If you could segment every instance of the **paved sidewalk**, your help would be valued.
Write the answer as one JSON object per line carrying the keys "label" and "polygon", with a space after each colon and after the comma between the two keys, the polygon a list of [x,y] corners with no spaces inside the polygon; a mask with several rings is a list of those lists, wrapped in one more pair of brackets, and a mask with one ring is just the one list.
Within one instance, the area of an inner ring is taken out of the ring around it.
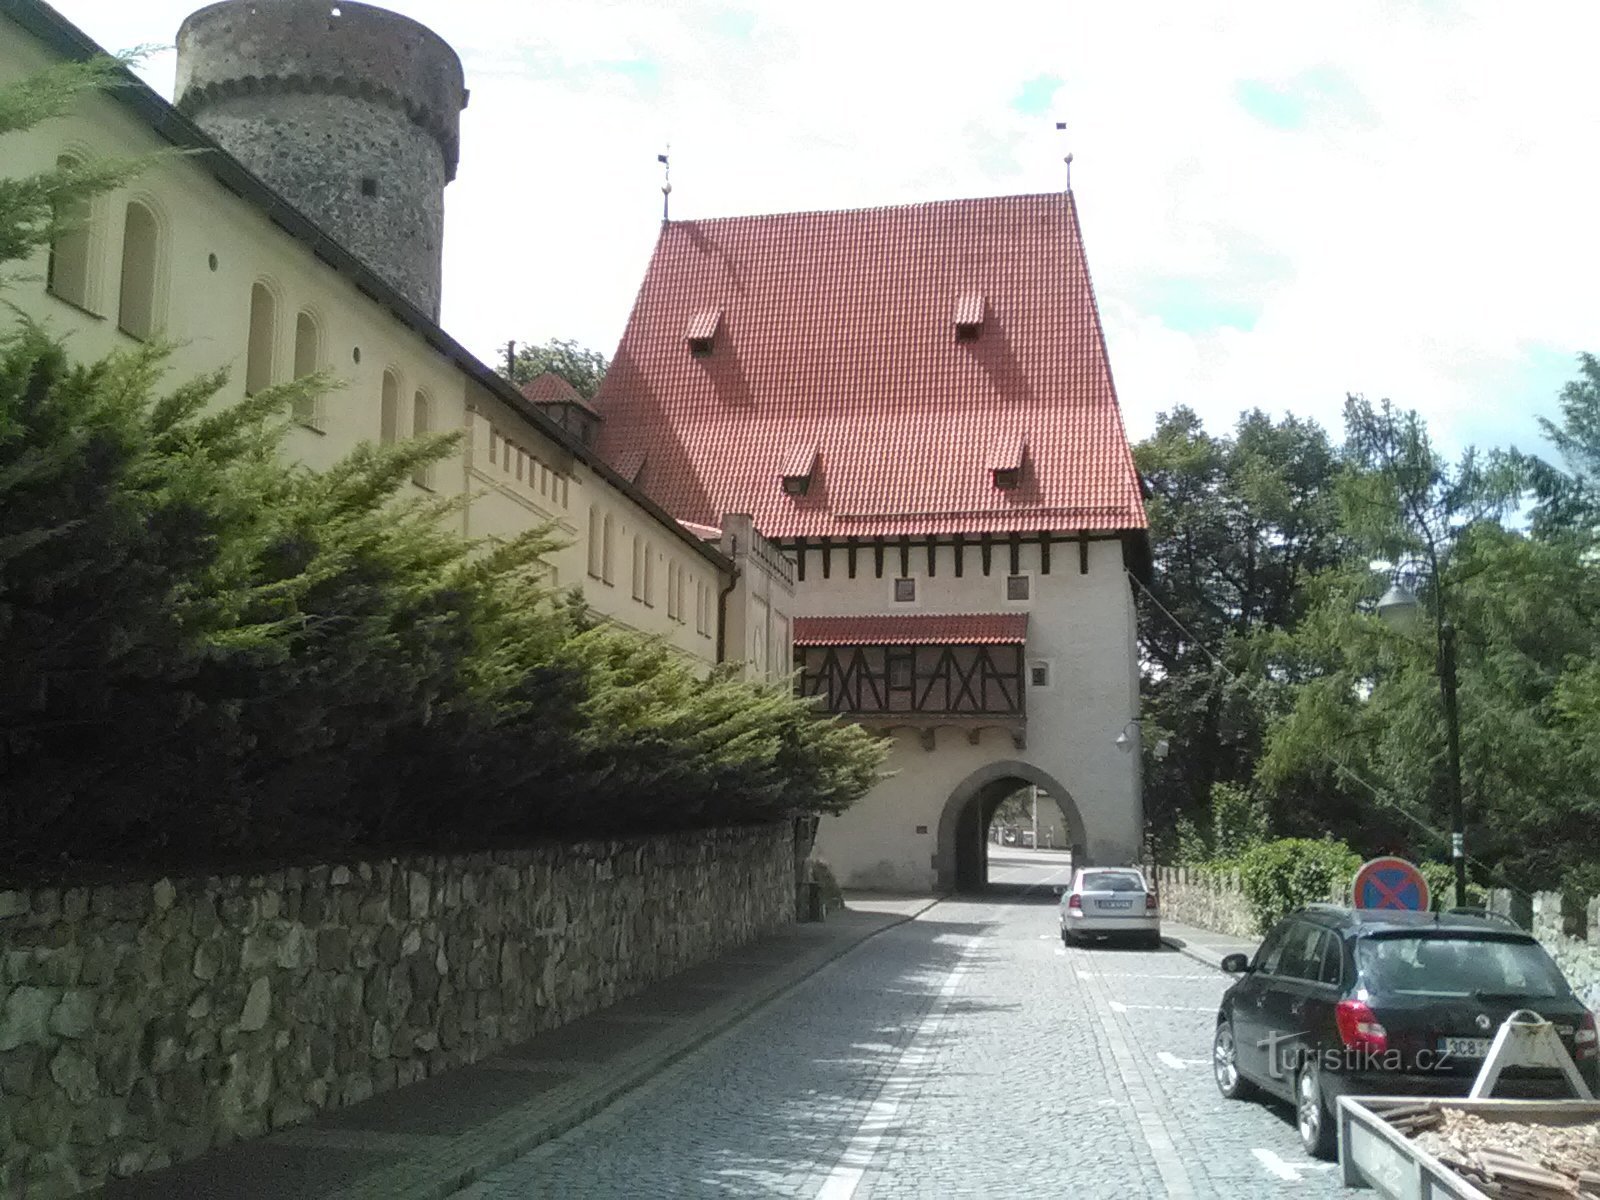
{"label": "paved sidewalk", "polygon": [[586,1120],[675,1061],[874,935],[916,916],[937,902],[934,897],[847,896],[847,907],[821,923],[796,925],[743,946],[730,954],[653,985],[636,996],[479,1062],[323,1115],[311,1124],[227,1147],[178,1166],[114,1184],[99,1193],[110,1200],[179,1197],[199,1200],[442,1200],[482,1175]]}
{"label": "paved sidewalk", "polygon": [[1206,965],[1219,969],[1222,958],[1229,953],[1241,953],[1253,957],[1260,939],[1247,939],[1170,921],[1163,919],[1161,933],[1164,942],[1188,956]]}

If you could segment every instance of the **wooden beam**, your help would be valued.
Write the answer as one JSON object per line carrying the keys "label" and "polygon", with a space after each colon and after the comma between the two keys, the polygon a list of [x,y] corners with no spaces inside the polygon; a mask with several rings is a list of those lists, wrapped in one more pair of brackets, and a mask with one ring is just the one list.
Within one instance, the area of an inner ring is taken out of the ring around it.
{"label": "wooden beam", "polygon": [[985,577],[991,575],[992,559],[992,536],[986,533],[981,536],[980,541],[982,570]]}
{"label": "wooden beam", "polygon": [[881,579],[884,574],[884,541],[880,538],[876,538],[873,543],[875,570],[875,577]]}
{"label": "wooden beam", "polygon": [[821,546],[821,552],[822,574],[823,578],[827,579],[831,577],[831,557],[832,545],[831,541],[825,539]]}
{"label": "wooden beam", "polygon": [[1089,571],[1089,550],[1090,542],[1088,530],[1080,530],[1078,534],[1079,561],[1080,575],[1086,575]]}
{"label": "wooden beam", "polygon": [[798,582],[803,582],[806,577],[806,561],[807,551],[806,538],[797,538],[795,544],[796,550],[797,572],[796,577]]}
{"label": "wooden beam", "polygon": [[1009,546],[1009,566],[1011,575],[1020,574],[1020,558],[1021,536],[1019,532],[1011,532]]}
{"label": "wooden beam", "polygon": [[964,539],[959,533],[953,536],[954,564],[954,573],[957,578],[963,577]]}
{"label": "wooden beam", "polygon": [[910,558],[910,537],[902,537],[900,541],[900,577],[910,577],[910,572],[909,562]]}
{"label": "wooden beam", "polygon": [[852,537],[847,540],[847,572],[850,579],[856,578],[857,572],[857,539]]}
{"label": "wooden beam", "polygon": [[1050,575],[1050,552],[1052,539],[1049,533],[1041,534],[1040,543],[1040,574],[1045,575]]}
{"label": "wooden beam", "polygon": [[931,579],[936,573],[937,545],[936,540],[931,537],[928,543],[927,552],[928,574]]}

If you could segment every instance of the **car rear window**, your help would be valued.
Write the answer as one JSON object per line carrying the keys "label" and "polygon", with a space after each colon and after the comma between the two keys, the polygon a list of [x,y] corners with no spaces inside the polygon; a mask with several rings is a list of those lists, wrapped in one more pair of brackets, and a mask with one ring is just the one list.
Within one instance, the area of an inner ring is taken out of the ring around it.
{"label": "car rear window", "polygon": [[1364,938],[1357,943],[1357,963],[1369,991],[1417,995],[1464,996],[1479,993],[1501,995],[1556,996],[1568,993],[1564,977],[1545,951],[1534,942],[1479,936],[1420,936],[1404,935]]}
{"label": "car rear window", "polygon": [[1142,878],[1131,873],[1115,872],[1089,872],[1083,876],[1083,891],[1140,892],[1145,890]]}

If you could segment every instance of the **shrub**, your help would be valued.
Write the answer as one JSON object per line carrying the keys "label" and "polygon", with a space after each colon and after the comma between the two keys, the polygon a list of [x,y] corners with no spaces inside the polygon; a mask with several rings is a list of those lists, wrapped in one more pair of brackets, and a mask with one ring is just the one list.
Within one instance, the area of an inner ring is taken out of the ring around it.
{"label": "shrub", "polygon": [[1212,784],[1210,793],[1213,831],[1212,845],[1217,856],[1235,856],[1264,840],[1268,832],[1268,820],[1265,805],[1247,789],[1222,782]]}
{"label": "shrub", "polygon": [[1259,931],[1264,933],[1286,914],[1309,903],[1327,901],[1335,888],[1346,884],[1362,861],[1348,846],[1330,839],[1295,839],[1291,838],[1262,843],[1248,850],[1240,860],[1241,883]]}
{"label": "shrub", "polygon": [[[1430,893],[1430,908],[1439,911],[1455,907],[1455,873],[1452,863],[1428,861],[1417,864],[1427,882]],[[1469,877],[1467,888],[1467,906],[1472,907],[1485,907],[1488,900],[1488,890],[1472,882]]]}

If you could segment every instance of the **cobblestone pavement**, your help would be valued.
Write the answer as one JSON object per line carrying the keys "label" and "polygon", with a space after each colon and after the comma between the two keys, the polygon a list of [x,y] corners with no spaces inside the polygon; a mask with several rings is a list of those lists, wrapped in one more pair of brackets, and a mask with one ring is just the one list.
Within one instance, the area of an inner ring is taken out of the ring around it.
{"label": "cobblestone pavement", "polygon": [[897,1200],[915,1197],[1321,1197],[1341,1194],[1335,1170],[1302,1155],[1286,1107],[1224,1102],[1216,1092],[1207,1061],[1216,1005],[1225,978],[1176,952],[1062,947],[1049,883],[1066,880],[1056,858],[1024,851],[990,872],[1009,889],[939,904],[914,921],[881,934],[582,1126],[490,1175],[459,1200],[521,1200],[533,1197],[817,1197],[823,1200]]}

